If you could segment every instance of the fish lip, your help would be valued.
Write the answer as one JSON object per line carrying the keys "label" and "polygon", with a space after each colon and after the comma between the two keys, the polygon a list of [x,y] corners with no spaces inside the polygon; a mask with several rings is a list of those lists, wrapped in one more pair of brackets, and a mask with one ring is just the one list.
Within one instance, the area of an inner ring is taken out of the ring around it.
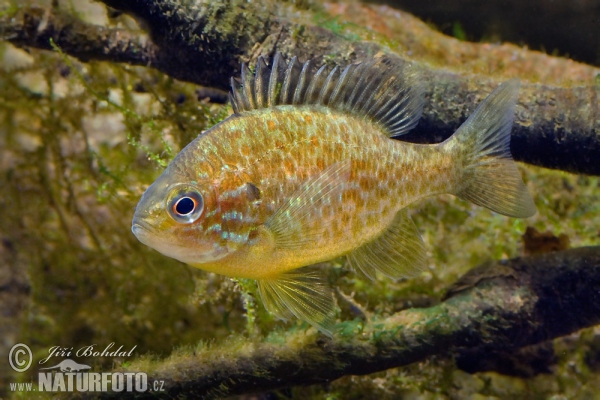
{"label": "fish lip", "polygon": [[150,233],[151,231],[150,226],[147,222],[134,219],[133,223],[132,224],[132,230],[133,234],[137,237],[144,234],[145,233]]}

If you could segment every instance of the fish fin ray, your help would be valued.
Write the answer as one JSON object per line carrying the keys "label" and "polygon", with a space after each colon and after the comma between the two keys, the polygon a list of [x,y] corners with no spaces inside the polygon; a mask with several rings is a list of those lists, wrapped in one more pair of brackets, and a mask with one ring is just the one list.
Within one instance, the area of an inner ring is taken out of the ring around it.
{"label": "fish fin ray", "polygon": [[273,233],[276,248],[297,249],[316,243],[321,240],[326,229],[331,224],[326,218],[335,218],[334,214],[323,215],[321,211],[329,205],[337,201],[342,192],[349,184],[351,161],[347,160],[330,165],[316,176],[311,178],[298,187],[287,200],[269,219],[264,225]]}
{"label": "fish fin ray", "polygon": [[331,337],[334,325],[336,309],[332,291],[326,284],[322,273],[317,267],[305,267],[280,274],[274,277],[264,278],[257,280],[259,292],[265,308],[280,319],[287,320],[294,316],[309,323],[321,332]]}
{"label": "fish fin ray", "polygon": [[295,85],[297,81],[301,71],[302,67],[295,55],[286,66],[283,61],[285,71],[283,80],[282,91],[281,89],[282,94],[279,99],[279,103],[273,103],[272,106],[279,104],[290,104],[292,103]]}
{"label": "fish fin ray", "polygon": [[324,65],[316,71],[312,77],[310,77],[310,82],[306,92],[304,102],[307,102],[311,104],[318,104],[318,96],[320,93],[328,76],[329,75],[325,74],[326,66]]}
{"label": "fish fin ray", "polygon": [[277,53],[274,58],[272,62],[271,69],[271,74],[268,81],[268,87],[267,92],[268,98],[267,107],[271,107],[279,103],[280,99],[283,94],[283,84],[284,82],[287,64],[281,59],[281,54]]}
{"label": "fish fin ray", "polygon": [[301,65],[295,57],[287,64],[277,52],[271,66],[267,66],[264,57],[259,57],[254,77],[247,67],[243,66],[241,85],[236,80],[232,80],[231,102],[235,113],[287,104],[324,106],[337,111],[367,118],[380,125],[389,137],[405,134],[415,126],[420,118],[424,102],[424,84],[412,64],[398,60],[392,61],[389,56],[369,59],[359,64],[348,65],[341,73],[338,66],[327,73],[327,67],[323,66],[314,73],[310,60]]}
{"label": "fish fin ray", "polygon": [[317,100],[317,104],[324,104],[326,99],[330,98],[335,87],[332,83],[337,77],[339,68],[338,66],[335,66],[333,70],[328,74],[325,81],[322,86]]}
{"label": "fish fin ray", "polygon": [[[268,107],[268,103],[269,95],[268,91],[271,86],[270,82],[270,78],[272,71],[267,65],[265,60],[261,57],[258,61],[256,68],[254,90],[255,90],[256,108],[264,108]],[[275,70],[277,68],[272,68]]]}
{"label": "fish fin ray", "polygon": [[523,181],[510,152],[510,134],[514,119],[514,109],[517,100],[519,88],[519,79],[512,79],[500,85],[479,105],[475,111],[445,144],[446,146],[461,147],[467,150],[463,179],[469,185],[458,188],[454,193],[459,197],[504,215],[515,217],[524,218],[534,215],[536,211],[535,205]]}
{"label": "fish fin ray", "polygon": [[241,98],[244,110],[249,110],[257,108],[255,97],[255,80],[250,70],[246,64],[242,64],[241,83],[243,96]]}
{"label": "fish fin ray", "polygon": [[[240,108],[237,103],[236,97],[230,92],[228,95],[228,98],[233,110],[235,114],[239,113]],[[233,78],[232,81],[233,83]]]}
{"label": "fish fin ray", "polygon": [[[302,104],[303,99],[306,93],[306,89],[310,82],[310,71],[311,67],[310,60],[303,64],[295,86],[294,94],[293,99],[291,104],[297,105]],[[291,86],[295,82],[290,82]]]}
{"label": "fish fin ray", "polygon": [[348,262],[354,270],[361,272],[369,278],[374,280],[377,271],[393,279],[416,276],[424,270],[427,258],[425,245],[417,228],[405,209],[401,210],[396,215],[392,223],[378,237],[356,249],[347,255]]}

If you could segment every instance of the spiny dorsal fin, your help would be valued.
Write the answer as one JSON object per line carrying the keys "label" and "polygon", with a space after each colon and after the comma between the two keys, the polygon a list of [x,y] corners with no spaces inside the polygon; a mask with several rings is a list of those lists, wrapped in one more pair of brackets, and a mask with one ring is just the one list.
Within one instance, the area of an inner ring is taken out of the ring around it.
{"label": "spiny dorsal fin", "polygon": [[324,65],[314,73],[309,60],[301,65],[295,56],[287,64],[278,52],[269,67],[263,57],[259,58],[254,76],[247,66],[242,65],[241,81],[232,77],[230,100],[235,113],[283,105],[320,105],[357,116],[363,116],[381,125],[388,136],[397,136],[406,133],[416,125],[421,115],[424,99],[424,87],[413,67],[409,63],[384,57],[369,59],[361,63],[348,65],[344,68],[336,67],[328,72]]}

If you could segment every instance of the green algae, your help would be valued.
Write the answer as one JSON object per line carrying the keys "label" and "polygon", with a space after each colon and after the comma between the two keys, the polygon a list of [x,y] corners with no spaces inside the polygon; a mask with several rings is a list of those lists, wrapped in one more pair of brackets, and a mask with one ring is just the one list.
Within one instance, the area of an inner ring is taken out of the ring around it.
{"label": "green algae", "polygon": [[354,31],[361,30],[362,28],[356,24],[345,22],[341,20],[340,16],[335,16],[333,17],[323,12],[315,12],[313,20],[315,24],[329,30],[333,33],[342,37],[350,41],[357,41],[361,39],[361,36]]}
{"label": "green algae", "polygon": [[[0,185],[5,189],[2,198],[2,239],[9,242],[25,257],[32,290],[32,305],[24,322],[22,341],[36,344],[34,352],[44,352],[51,346],[77,347],[93,343],[118,343],[130,348],[137,344],[139,353],[168,354],[174,346],[212,337],[219,331],[202,329],[210,320],[220,327],[222,318],[217,306],[209,299],[203,304],[193,303],[194,282],[201,282],[206,287],[219,286],[221,278],[210,281],[198,271],[185,267],[146,248],[137,241],[130,232],[131,214],[145,186],[151,182],[174,154],[193,137],[227,114],[227,108],[208,105],[196,100],[193,86],[180,84],[153,71],[101,63],[77,64],[67,61],[59,54],[40,52],[30,66],[10,71],[1,80],[2,102],[2,172]],[[42,90],[31,86],[31,81],[20,81],[24,73],[40,77]],[[112,360],[104,360],[109,367]]]}

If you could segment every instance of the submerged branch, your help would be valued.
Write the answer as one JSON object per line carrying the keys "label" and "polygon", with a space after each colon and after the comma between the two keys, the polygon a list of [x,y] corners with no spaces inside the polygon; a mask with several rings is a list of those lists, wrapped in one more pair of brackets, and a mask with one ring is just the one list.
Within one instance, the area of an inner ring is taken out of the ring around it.
{"label": "submerged branch", "polygon": [[[600,174],[600,124],[598,99],[600,86],[594,83],[594,76],[600,73],[598,69],[520,49],[486,44],[474,44],[455,41],[448,48],[447,38],[423,26],[409,15],[395,11],[408,31],[399,33],[382,14],[391,12],[374,6],[350,5],[343,12],[365,15],[377,13],[387,37],[366,28],[354,27],[358,33],[348,33],[336,22],[325,28],[331,20],[323,17],[323,13],[297,9],[288,2],[185,2],[169,0],[101,0],[107,5],[130,14],[149,30],[152,41],[147,43],[133,32],[93,26],[56,11],[48,11],[37,8],[22,8],[14,15],[0,17],[0,32],[3,38],[19,46],[48,49],[50,37],[67,53],[82,60],[103,60],[150,66],[178,79],[227,90],[231,76],[239,74],[240,62],[255,62],[259,55],[273,55],[277,50],[287,57],[295,55],[302,60],[313,59],[315,63],[332,62],[343,64],[362,60],[381,51],[414,54],[412,59],[423,64],[423,78],[428,84],[428,98],[421,123],[406,140],[434,142],[449,136],[499,82],[506,79],[506,74],[476,75],[470,71],[458,73],[448,71],[442,59],[440,68],[433,66],[430,55],[421,55],[427,39],[433,44],[432,53],[441,51],[438,46],[453,54],[461,52],[460,59],[471,53],[491,55],[486,62],[495,66],[518,64],[521,70],[511,72],[533,82],[543,73],[526,68],[551,69],[554,76],[568,77],[583,86],[566,87],[548,84],[523,83],[512,141],[512,151],[517,160],[541,166],[588,174]],[[428,35],[426,39],[414,39]]]}
{"label": "submerged branch", "polygon": [[[185,2],[161,0],[148,1],[136,0],[102,0],[105,4],[133,15],[149,29],[152,41],[147,43],[134,33],[90,25],[69,16],[36,8],[24,8],[10,18],[6,16],[0,20],[0,29],[4,38],[18,45],[48,49],[50,37],[67,53],[83,60],[94,59],[152,66],[175,78],[227,90],[230,77],[238,74],[240,62],[254,62],[259,55],[273,55],[277,50],[289,57],[296,55],[301,59],[314,59],[317,64],[325,60],[342,64],[358,61],[387,49],[377,40],[365,40],[355,35],[345,35],[320,26],[316,16],[307,11],[299,11],[289,4],[266,1],[236,4],[229,2]],[[600,174],[600,164],[596,161],[600,155],[600,110],[597,99],[600,89],[592,80],[593,74],[600,73],[589,66],[590,82],[584,86],[568,88],[550,85],[524,84],[521,93],[512,143],[513,154],[517,160],[546,167],[590,174]],[[408,139],[423,142],[435,142],[449,136],[484,97],[501,79],[486,75],[462,75],[439,68],[423,66],[423,75],[428,84],[428,99],[422,120],[416,130]],[[520,51],[519,57],[531,57],[538,69],[548,65],[540,61],[540,53]],[[410,44],[399,43],[394,46],[400,55]],[[429,59],[416,56],[414,60],[429,63]],[[432,33],[434,39],[439,42],[441,35]],[[412,27],[424,29],[412,22]],[[487,45],[492,53],[494,45]],[[535,71],[528,71],[528,75],[535,75]],[[582,67],[576,70],[581,75]],[[368,7],[356,5],[350,7]]]}
{"label": "submerged branch", "polygon": [[[136,365],[127,368],[128,373],[138,370],[149,371],[149,381],[164,380],[166,391],[161,394],[166,397],[212,397],[264,391],[293,386],[323,383],[348,375],[362,375],[410,364],[434,355],[449,355],[475,349],[488,351],[513,349],[546,341],[600,323],[600,247],[588,247],[493,263],[473,269],[451,287],[444,301],[436,306],[424,309],[408,309],[345,335],[338,332],[332,340],[316,334],[289,334],[285,337],[259,344],[246,344],[242,350],[238,344],[227,343],[211,348],[175,355],[164,361],[144,366]],[[155,397],[161,393],[152,393],[147,397]]]}
{"label": "submerged branch", "polygon": [[123,29],[111,29],[87,23],[78,19],[74,16],[55,10],[36,7],[26,7],[18,10],[14,15],[0,14],[0,38],[22,47],[33,47],[48,50],[52,50],[50,38],[66,53],[84,62],[91,60],[122,62],[137,65],[151,65],[161,52],[152,42],[138,33],[133,32]]}

